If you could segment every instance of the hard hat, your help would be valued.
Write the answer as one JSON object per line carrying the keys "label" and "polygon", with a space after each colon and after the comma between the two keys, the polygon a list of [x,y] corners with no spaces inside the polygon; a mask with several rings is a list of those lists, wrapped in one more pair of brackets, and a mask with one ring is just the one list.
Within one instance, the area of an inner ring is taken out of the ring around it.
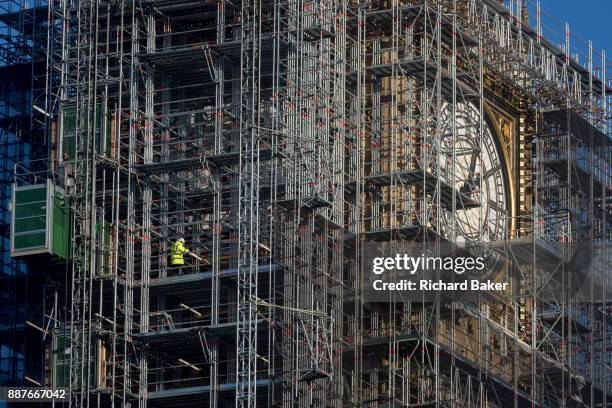
{"label": "hard hat", "polygon": [[181,237],[182,238],[180,238],[177,240],[183,243],[185,243],[185,239]]}

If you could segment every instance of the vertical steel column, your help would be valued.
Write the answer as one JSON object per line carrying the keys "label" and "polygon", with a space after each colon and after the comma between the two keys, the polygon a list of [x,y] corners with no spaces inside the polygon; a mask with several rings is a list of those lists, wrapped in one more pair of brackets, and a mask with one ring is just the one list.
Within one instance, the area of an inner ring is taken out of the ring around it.
{"label": "vertical steel column", "polygon": [[[211,309],[211,325],[219,324],[220,282],[220,244],[222,228],[221,219],[222,185],[220,171],[216,169],[211,169],[212,173],[213,203],[212,250]],[[224,143],[223,139],[225,82],[224,72],[225,68],[224,55],[218,55],[211,70],[214,74],[215,90],[214,154],[219,154],[223,151]],[[219,345],[217,338],[212,338],[210,344],[210,390],[209,404],[210,408],[218,407],[218,377],[219,367],[218,363]],[[217,27],[216,40],[217,44],[222,44],[225,40],[225,1],[221,0],[217,5]]]}
{"label": "vertical steel column", "polygon": [[[139,333],[145,333],[149,331],[149,309],[150,305],[149,292],[151,265],[151,224],[153,197],[153,193],[150,179],[144,181],[141,187],[142,191],[141,257],[140,310]],[[144,74],[144,89],[145,95],[143,141],[144,146],[143,153],[143,164],[153,164],[153,153],[154,135],[153,131],[155,116],[154,106],[155,100],[155,87],[153,67],[143,67],[139,63],[138,67]],[[148,353],[145,349],[138,357],[139,367],[139,391],[138,396],[139,408],[147,408],[148,366]],[[144,15],[146,34],[146,53],[153,53],[156,49],[156,20],[151,10]]]}
{"label": "vertical steel column", "polygon": [[241,6],[241,32],[240,91],[241,95],[240,118],[239,208],[238,279],[238,299],[236,408],[250,408],[256,406],[257,334],[258,329],[256,304],[257,288],[259,217],[259,160],[258,155],[259,145],[258,141],[259,123],[258,118],[260,38],[260,0],[243,0]]}
{"label": "vertical steel column", "polygon": [[88,323],[91,310],[90,284],[94,272],[92,266],[92,242],[95,232],[92,226],[95,219],[91,213],[94,197],[92,193],[95,153],[93,146],[93,129],[91,125],[94,119],[95,110],[92,106],[96,94],[92,95],[92,73],[95,55],[95,39],[90,35],[95,23],[93,20],[95,1],[81,0],[76,3],[76,21],[70,20],[77,26],[76,39],[76,48],[73,48],[76,61],[74,84],[76,85],[76,124],[75,149],[77,157],[74,163],[74,191],[77,197],[74,202],[75,221],[74,228],[73,264],[71,288],[70,339],[70,405],[77,407],[88,406],[89,393],[90,327]]}

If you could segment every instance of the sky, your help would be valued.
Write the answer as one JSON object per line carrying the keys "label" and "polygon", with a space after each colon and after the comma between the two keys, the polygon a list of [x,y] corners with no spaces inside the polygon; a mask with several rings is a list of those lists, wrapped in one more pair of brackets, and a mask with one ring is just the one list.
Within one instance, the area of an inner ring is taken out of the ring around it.
{"label": "sky", "polygon": [[541,7],[543,12],[552,16],[562,24],[569,23],[570,31],[585,42],[592,41],[594,49],[598,56],[600,50],[605,49],[608,60],[612,60],[612,0],[540,0]]}

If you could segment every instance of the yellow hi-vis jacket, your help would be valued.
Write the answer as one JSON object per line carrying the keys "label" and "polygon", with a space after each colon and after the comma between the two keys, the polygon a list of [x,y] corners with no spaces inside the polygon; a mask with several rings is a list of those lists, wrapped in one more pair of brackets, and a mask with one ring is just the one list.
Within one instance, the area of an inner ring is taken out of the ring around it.
{"label": "yellow hi-vis jacket", "polygon": [[171,246],[171,266],[180,265],[184,265],[184,254],[190,252],[183,244],[181,241],[175,241]]}

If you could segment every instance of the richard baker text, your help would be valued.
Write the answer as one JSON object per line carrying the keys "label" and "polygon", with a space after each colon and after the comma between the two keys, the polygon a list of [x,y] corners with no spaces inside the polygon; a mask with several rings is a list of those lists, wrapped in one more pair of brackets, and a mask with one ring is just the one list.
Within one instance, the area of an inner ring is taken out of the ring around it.
{"label": "richard baker text", "polygon": [[385,282],[379,279],[373,281],[372,286],[374,290],[379,291],[459,291],[457,290],[465,291],[469,290],[474,291],[503,291],[508,290],[509,282],[494,282],[490,280],[480,281],[476,279],[466,280],[459,282],[447,282],[440,280],[436,281],[430,280],[423,280],[414,281],[403,279],[396,282]]}

